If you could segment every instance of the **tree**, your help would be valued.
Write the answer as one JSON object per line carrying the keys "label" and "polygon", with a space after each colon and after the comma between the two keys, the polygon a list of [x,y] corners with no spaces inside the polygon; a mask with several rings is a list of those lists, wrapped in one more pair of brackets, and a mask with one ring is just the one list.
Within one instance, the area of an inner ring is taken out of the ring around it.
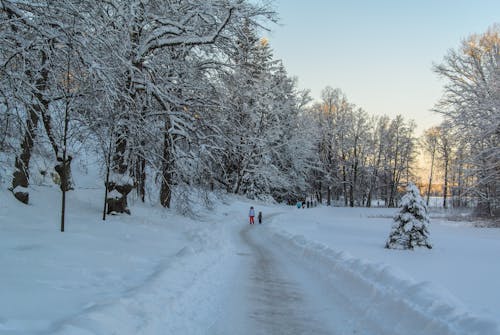
{"label": "tree", "polygon": [[208,62],[211,57],[223,52],[220,48],[231,42],[233,32],[238,30],[246,19],[253,27],[257,18],[272,17],[273,12],[245,1],[201,1],[179,2],[174,1],[126,2],[116,0],[101,4],[101,25],[109,27],[109,43],[114,46],[113,55],[122,62],[117,67],[116,86],[122,93],[116,95],[122,98],[115,107],[124,111],[123,116],[117,123],[114,136],[116,140],[110,181],[106,186],[112,195],[119,193],[118,197],[107,199],[116,204],[117,212],[128,212],[127,195],[136,187],[139,195],[144,200],[146,163],[152,163],[159,155],[154,137],[159,135],[163,139],[159,156],[163,158],[160,164],[161,181],[160,201],[163,206],[169,207],[173,187],[179,174],[178,158],[181,151],[175,151],[190,141],[187,137],[193,134],[192,126],[195,122],[192,118],[199,102],[191,100],[196,76],[190,75],[191,68],[200,69],[193,60],[203,58]]}
{"label": "tree", "polygon": [[436,106],[435,111],[444,115],[459,136],[459,140],[470,152],[464,156],[467,169],[466,173],[474,177],[474,184],[468,193],[478,198],[477,214],[481,215],[496,216],[500,215],[500,67],[500,26],[496,25],[488,29],[485,33],[478,35],[471,35],[462,42],[458,49],[449,51],[445,57],[443,64],[434,66],[434,71],[447,81],[444,90],[444,95]]}
{"label": "tree", "polygon": [[408,183],[407,192],[403,197],[401,201],[402,205],[402,209],[394,218],[394,222],[388,239],[386,243],[385,247],[389,249],[412,249],[415,247],[426,247],[430,249],[433,247],[428,240],[429,236],[428,227],[429,222],[427,206],[422,198],[418,189],[413,183]]}
{"label": "tree", "polygon": [[384,198],[388,207],[395,207],[397,204],[398,190],[401,185],[403,176],[406,171],[407,180],[410,174],[409,169],[414,158],[415,146],[415,139],[412,134],[415,127],[414,121],[406,122],[400,114],[390,122],[386,139],[388,142],[387,147],[387,151],[384,155],[384,175],[385,191]]}
{"label": "tree", "polygon": [[425,131],[422,143],[423,149],[431,155],[431,164],[430,168],[428,185],[426,195],[426,205],[429,206],[429,202],[432,186],[434,167],[436,152],[438,145],[439,135],[440,131],[436,126]]}
{"label": "tree", "polygon": [[454,134],[451,132],[453,131],[449,122],[444,121],[439,127],[439,139],[437,149],[441,163],[441,166],[444,173],[443,180],[443,208],[447,208],[447,204],[449,184],[450,168],[455,148],[453,144],[453,140]]}
{"label": "tree", "polygon": [[[59,175],[61,186],[66,192],[72,188],[71,177],[71,155],[67,155],[67,148],[65,142],[68,138],[68,129],[66,125],[64,113],[59,113],[68,100],[68,88],[71,84],[71,101],[82,101],[77,99],[87,87],[81,86],[79,81],[82,77],[81,66],[81,58],[86,45],[83,37],[87,29],[86,22],[89,4],[66,2],[57,5],[50,1],[34,1],[23,3],[3,0],[0,12],[7,22],[3,42],[0,46],[7,56],[1,66],[5,72],[5,78],[2,77],[2,86],[14,106],[21,111],[21,117],[25,118],[26,125],[20,152],[16,158],[12,182],[12,190],[17,199],[25,203],[29,202],[29,194],[27,188],[29,184],[29,165],[39,122],[41,122],[55,158],[55,170]],[[72,43],[74,52],[68,62],[68,47]],[[72,71],[68,77],[68,64]]]}
{"label": "tree", "polygon": [[224,135],[220,140],[223,156],[221,160],[222,168],[215,178],[224,185],[229,192],[246,195],[253,198],[272,194],[281,200],[289,197],[295,193],[305,192],[306,188],[305,178],[306,172],[304,159],[307,155],[310,141],[304,141],[302,127],[299,116],[304,104],[304,97],[298,94],[295,81],[289,78],[281,62],[273,58],[272,51],[267,40],[258,38],[257,30],[246,24],[238,34],[233,48],[229,54],[232,67],[222,73],[219,87],[222,111],[219,115],[219,127]]}
{"label": "tree", "polygon": [[371,136],[371,154],[368,158],[368,185],[366,206],[371,208],[372,201],[374,194],[377,195],[380,188],[380,176],[382,173],[382,166],[383,158],[389,144],[386,140],[390,119],[386,116],[382,116],[374,121],[375,127]]}
{"label": "tree", "polygon": [[339,197],[341,192],[342,193],[346,207],[348,203],[348,172],[347,153],[348,133],[353,126],[352,117],[352,113],[355,106],[347,100],[346,95],[339,89],[334,89],[330,87],[326,87],[321,93],[322,97],[322,102],[316,108],[320,138],[318,145],[319,155],[323,168],[323,183],[326,184],[327,196],[327,205],[331,205],[332,191]]}

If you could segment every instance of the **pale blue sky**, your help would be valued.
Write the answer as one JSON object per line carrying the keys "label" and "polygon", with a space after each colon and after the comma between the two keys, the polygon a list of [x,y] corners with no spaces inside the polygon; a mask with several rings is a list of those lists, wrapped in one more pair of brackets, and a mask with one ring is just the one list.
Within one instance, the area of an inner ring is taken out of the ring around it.
{"label": "pale blue sky", "polygon": [[347,0],[343,1],[313,0],[275,0],[274,4],[281,20],[267,35],[276,58],[282,59],[290,75],[299,77],[299,88],[309,88],[314,99],[319,101],[321,90],[328,85],[343,90],[351,102],[363,108],[370,114],[386,114],[392,117],[400,113],[407,119],[414,119],[418,125],[418,135],[425,129],[440,122],[440,116],[430,111],[441,94],[443,84],[432,70],[432,64],[441,62],[448,49],[457,47],[462,39],[473,33],[482,33],[495,22],[500,23],[500,0],[421,0],[417,1],[401,0]]}

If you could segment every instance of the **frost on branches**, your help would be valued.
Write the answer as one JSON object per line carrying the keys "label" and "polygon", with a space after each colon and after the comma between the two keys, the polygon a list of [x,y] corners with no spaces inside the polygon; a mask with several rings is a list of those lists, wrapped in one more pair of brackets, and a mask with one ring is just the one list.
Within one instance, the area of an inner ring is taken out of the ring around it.
{"label": "frost on branches", "polygon": [[385,247],[391,249],[412,249],[415,247],[424,246],[431,249],[432,245],[428,241],[429,233],[427,227],[429,220],[427,207],[423,199],[420,195],[418,188],[414,184],[409,183],[406,194],[402,197],[402,209],[394,218],[394,223]]}

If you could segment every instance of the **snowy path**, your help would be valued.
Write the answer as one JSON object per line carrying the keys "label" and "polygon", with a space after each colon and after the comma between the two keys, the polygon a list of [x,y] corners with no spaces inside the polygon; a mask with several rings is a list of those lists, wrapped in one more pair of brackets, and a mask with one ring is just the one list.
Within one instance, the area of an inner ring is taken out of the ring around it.
{"label": "snowy path", "polygon": [[331,304],[328,295],[324,295],[324,284],[286,254],[277,248],[273,248],[268,236],[269,232],[265,227],[257,224],[253,226],[248,225],[240,232],[241,242],[241,250],[236,253],[241,259],[232,279],[230,299],[228,300],[223,313],[209,332],[209,334],[317,334],[335,334],[329,316]]}

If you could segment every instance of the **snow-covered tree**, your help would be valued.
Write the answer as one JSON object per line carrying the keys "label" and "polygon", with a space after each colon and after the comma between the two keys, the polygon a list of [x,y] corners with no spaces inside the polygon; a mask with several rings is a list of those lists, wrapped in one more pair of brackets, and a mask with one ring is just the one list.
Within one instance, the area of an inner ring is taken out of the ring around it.
{"label": "snow-covered tree", "polygon": [[388,239],[386,243],[385,247],[391,249],[412,249],[415,247],[426,247],[430,249],[433,247],[428,240],[429,236],[428,226],[429,222],[428,211],[427,207],[418,189],[413,183],[408,183],[407,192],[401,200],[402,207],[399,213],[395,215],[393,225]]}
{"label": "snow-covered tree", "polygon": [[303,106],[302,95],[296,90],[296,82],[290,78],[281,62],[274,59],[269,43],[264,39],[259,38],[257,30],[246,24],[238,33],[233,47],[229,55],[231,66],[226,72],[222,73],[219,87],[221,111],[219,115],[219,127],[224,135],[219,142],[222,149],[221,163],[222,168],[216,177],[226,188],[230,192],[256,197],[272,194],[281,200],[288,197],[296,186],[305,192],[305,177],[304,160],[310,147],[306,137],[301,136],[299,115]]}
{"label": "snow-covered tree", "polygon": [[484,33],[472,35],[464,40],[457,50],[450,50],[444,59],[443,63],[434,67],[435,72],[447,81],[444,90],[444,95],[436,106],[435,111],[444,115],[446,119],[454,129],[463,150],[468,150],[462,154],[457,153],[465,159],[466,174],[474,178],[473,187],[468,190],[469,195],[474,195],[478,199],[477,214],[492,216],[500,216],[500,138],[499,134],[500,124],[500,25],[493,26]]}
{"label": "snow-covered tree", "polygon": [[26,127],[20,141],[20,149],[16,158],[12,182],[12,190],[17,199],[28,204],[29,165],[39,123],[43,126],[47,140],[53,152],[55,170],[59,175],[62,189],[67,190],[71,189],[70,177],[71,173],[70,164],[72,154],[68,153],[67,159],[63,157],[67,147],[63,141],[71,132],[71,124],[64,130],[65,126],[63,110],[75,110],[87,102],[81,98],[89,88],[83,81],[85,74],[82,70],[82,61],[87,39],[84,34],[88,31],[88,11],[92,6],[88,3],[67,1],[59,3],[41,0],[26,2],[8,1],[1,1],[0,10],[2,25],[0,48],[5,58],[1,57],[0,64],[2,72],[0,85],[11,106],[19,111],[19,115]]}

